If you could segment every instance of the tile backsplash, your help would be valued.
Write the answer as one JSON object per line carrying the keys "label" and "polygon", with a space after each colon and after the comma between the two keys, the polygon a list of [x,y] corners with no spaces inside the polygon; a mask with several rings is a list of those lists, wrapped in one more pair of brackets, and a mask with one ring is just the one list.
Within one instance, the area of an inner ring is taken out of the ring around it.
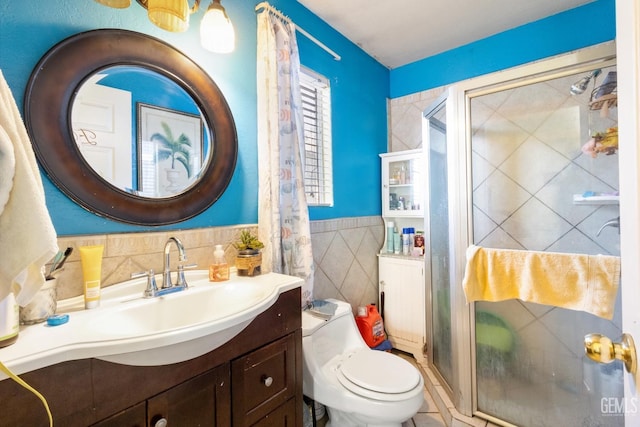
{"label": "tile backsplash", "polygon": [[[61,251],[70,246],[74,249],[58,276],[58,300],[83,295],[82,282],[82,270],[78,248],[82,246],[99,244],[104,245],[102,268],[102,286],[106,287],[129,279],[132,273],[153,270],[158,274],[162,271],[164,259],[163,250],[168,238],[174,236],[180,239],[185,247],[187,258],[186,264],[197,264],[197,269],[207,269],[213,258],[213,252],[215,244],[222,244],[225,251],[225,256],[230,265],[234,265],[236,250],[233,245],[242,230],[248,229],[257,234],[257,224],[154,232],[72,236],[58,237],[58,243]],[[384,232],[381,217],[374,216],[318,221],[311,221],[311,228],[315,265],[315,279],[314,298],[336,298],[347,301],[354,307],[378,301],[377,254],[383,242]],[[171,245],[172,270],[176,268],[178,257],[176,247]]]}
{"label": "tile backsplash", "polygon": [[[197,269],[207,269],[213,258],[214,244],[222,244],[228,262],[233,266],[236,250],[232,243],[237,240],[241,230],[250,229],[255,233],[257,229],[256,225],[241,225],[230,227],[224,227],[154,232],[72,236],[58,237],[58,244],[61,251],[71,246],[74,250],[58,276],[58,300],[83,294],[82,281],[82,268],[78,248],[87,245],[104,245],[102,265],[102,287],[106,287],[129,279],[132,273],[147,271],[153,269],[157,274],[162,272],[164,257],[164,246],[169,237],[175,236],[180,239],[186,250],[187,260],[185,264],[197,264]],[[172,270],[177,266],[178,255],[176,247],[172,244],[171,251]]]}

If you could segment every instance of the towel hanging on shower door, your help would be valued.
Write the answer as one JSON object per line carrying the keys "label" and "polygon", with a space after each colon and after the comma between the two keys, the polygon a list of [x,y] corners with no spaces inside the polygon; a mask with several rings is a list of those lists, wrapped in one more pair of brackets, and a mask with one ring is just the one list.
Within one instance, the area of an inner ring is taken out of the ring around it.
{"label": "towel hanging on shower door", "polygon": [[477,301],[499,301],[514,299],[587,312],[606,319],[612,320],[620,276],[620,258],[613,256],[575,254],[482,248],[471,245],[466,251],[467,261],[463,287],[468,302]]}

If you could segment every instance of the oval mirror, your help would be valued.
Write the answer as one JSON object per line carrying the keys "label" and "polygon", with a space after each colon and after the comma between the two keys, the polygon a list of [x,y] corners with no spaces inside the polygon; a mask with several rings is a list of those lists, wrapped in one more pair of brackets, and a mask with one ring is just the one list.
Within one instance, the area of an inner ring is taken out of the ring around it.
{"label": "oval mirror", "polygon": [[213,204],[226,189],[234,171],[237,157],[237,136],[234,121],[223,94],[205,71],[183,54],[160,40],[140,33],[116,29],[91,31],[73,36],[59,43],[43,56],[29,80],[25,96],[25,123],[33,142],[37,158],[54,184],[78,204],[99,215],[124,222],[141,225],[160,225],[174,223],[193,217]]}

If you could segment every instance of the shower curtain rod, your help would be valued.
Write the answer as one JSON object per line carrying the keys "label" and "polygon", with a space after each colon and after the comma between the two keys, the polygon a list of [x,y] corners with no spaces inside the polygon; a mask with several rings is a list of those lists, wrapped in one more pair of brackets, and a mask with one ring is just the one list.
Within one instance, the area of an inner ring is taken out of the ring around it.
{"label": "shower curtain rod", "polygon": [[336,61],[340,61],[342,57],[329,48],[324,44],[293,22],[290,18],[275,8],[267,2],[262,2],[255,6],[255,11],[257,12],[261,9],[266,9],[271,13],[275,15],[289,23],[293,24],[296,30],[305,36],[317,45],[327,52],[333,56]]}

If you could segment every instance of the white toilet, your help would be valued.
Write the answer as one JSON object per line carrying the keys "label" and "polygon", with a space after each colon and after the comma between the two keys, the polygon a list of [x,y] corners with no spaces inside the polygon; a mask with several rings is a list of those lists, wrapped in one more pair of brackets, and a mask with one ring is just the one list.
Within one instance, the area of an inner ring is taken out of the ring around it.
{"label": "white toilet", "polygon": [[349,304],[340,300],[328,299],[338,306],[335,313],[328,321],[307,311],[302,311],[303,355],[303,391],[305,395],[326,406],[328,411],[330,420],[327,426],[338,427],[359,426],[400,427],[402,423],[415,415],[424,402],[424,383],[420,372],[409,362],[395,355],[385,352],[370,349],[359,333]]}

